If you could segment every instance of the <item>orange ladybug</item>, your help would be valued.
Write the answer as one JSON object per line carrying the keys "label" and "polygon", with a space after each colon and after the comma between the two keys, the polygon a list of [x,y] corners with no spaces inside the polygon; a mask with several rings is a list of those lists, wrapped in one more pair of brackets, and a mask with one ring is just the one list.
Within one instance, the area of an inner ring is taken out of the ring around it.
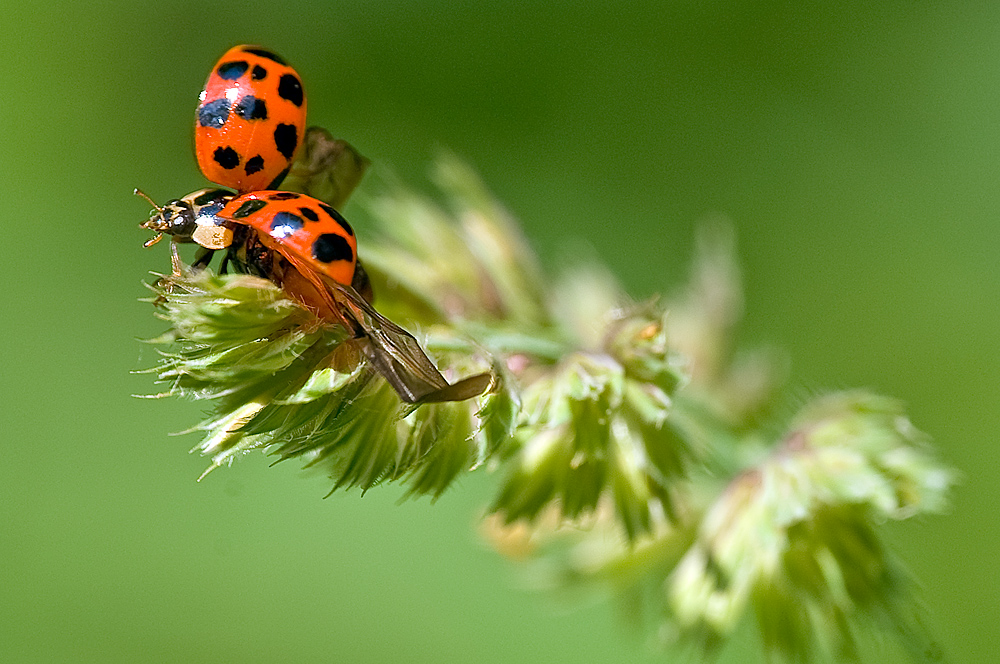
{"label": "orange ladybug", "polygon": [[208,180],[243,193],[251,191],[277,188],[288,172],[304,135],[306,112],[306,100],[300,77],[281,57],[266,49],[257,46],[241,45],[228,50],[214,67],[199,97],[195,125],[195,151],[199,168]]}
{"label": "orange ladybug", "polygon": [[492,373],[477,374],[449,385],[410,333],[378,313],[370,303],[372,293],[357,259],[355,234],[346,220],[333,208],[318,199],[302,194],[280,191],[255,191],[237,197],[222,190],[206,189],[159,207],[146,197],[156,210],[142,227],[158,232],[151,244],[167,233],[177,242],[194,242],[209,250],[196,264],[206,266],[215,250],[228,249],[223,265],[232,262],[245,272],[255,273],[276,282],[286,293],[329,322],[341,324],[369,341],[363,348],[368,359],[405,402],[418,403],[465,400],[483,393],[492,385]]}

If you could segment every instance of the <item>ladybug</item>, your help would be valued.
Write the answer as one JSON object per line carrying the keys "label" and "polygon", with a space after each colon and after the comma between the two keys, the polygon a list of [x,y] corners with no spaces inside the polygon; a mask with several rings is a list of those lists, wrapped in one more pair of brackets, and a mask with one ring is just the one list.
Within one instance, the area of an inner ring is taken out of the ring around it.
{"label": "ladybug", "polygon": [[194,242],[207,250],[194,266],[205,267],[215,250],[226,249],[223,268],[231,262],[241,270],[275,281],[288,295],[316,313],[322,320],[343,325],[368,342],[361,347],[367,358],[406,403],[420,403],[463,400],[482,394],[492,384],[493,376],[487,372],[449,384],[422,350],[418,342],[404,329],[379,314],[371,304],[372,294],[365,274],[357,260],[355,235],[346,219],[332,207],[312,196],[286,191],[256,191],[237,196],[220,189],[203,189],[159,207],[139,191],[156,210],[142,226],[159,234],[145,244],[151,245],[167,233],[177,242]]}
{"label": "ladybug", "polygon": [[[137,188],[134,193],[145,198],[155,209],[148,221],[142,223],[140,227],[156,231],[157,235],[144,244],[148,247],[159,241],[164,234],[172,236],[174,243],[197,243],[204,250],[195,267],[203,267],[209,263],[215,250],[226,249],[224,266],[232,262],[242,271],[280,282],[284,266],[275,262],[275,254],[302,273],[317,273],[331,283],[349,285],[363,293],[371,289],[357,259],[357,245],[353,229],[341,214],[323,201],[304,194],[285,191],[257,191],[238,196],[226,190],[206,188],[159,206]],[[298,299],[326,318],[336,318],[335,307],[322,293],[324,287],[317,293],[294,292]],[[314,284],[317,280],[310,277],[305,281]],[[372,300],[370,291],[364,299]]]}
{"label": "ladybug", "polygon": [[213,68],[200,95],[195,120],[195,152],[199,168],[208,180],[241,193],[258,190],[276,189],[287,174],[304,135],[306,111],[306,100],[300,77],[279,55],[258,46],[240,45],[229,49]]}

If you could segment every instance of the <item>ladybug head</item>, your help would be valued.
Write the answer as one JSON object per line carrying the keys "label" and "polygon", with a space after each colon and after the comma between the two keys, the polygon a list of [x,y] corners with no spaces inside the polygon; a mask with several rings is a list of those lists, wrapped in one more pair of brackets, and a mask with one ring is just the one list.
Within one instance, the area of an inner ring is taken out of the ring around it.
{"label": "ladybug head", "polygon": [[151,230],[158,234],[143,244],[147,247],[154,245],[166,234],[170,235],[178,242],[192,242],[192,236],[196,227],[195,217],[193,207],[182,199],[173,199],[163,206],[158,206],[155,202],[139,189],[135,189],[134,194],[144,198],[154,208],[148,220],[140,224],[140,228]]}
{"label": "ladybug head", "polygon": [[175,242],[188,243],[193,242],[210,249],[220,249],[228,247],[232,242],[232,230],[214,215],[232,198],[232,194],[223,190],[200,190],[180,199],[174,199],[159,207],[152,199],[136,188],[134,193],[149,202],[154,208],[148,220],[140,224],[140,228],[151,230],[158,234],[143,244],[147,247],[154,245],[166,234],[171,236]]}

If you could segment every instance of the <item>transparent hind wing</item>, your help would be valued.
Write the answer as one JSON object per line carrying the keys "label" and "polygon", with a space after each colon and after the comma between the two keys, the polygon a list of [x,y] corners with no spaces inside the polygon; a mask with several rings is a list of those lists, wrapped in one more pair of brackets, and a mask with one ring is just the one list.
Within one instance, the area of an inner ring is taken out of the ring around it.
{"label": "transparent hind wing", "polygon": [[352,287],[330,282],[330,289],[342,312],[348,318],[354,321],[370,342],[366,351],[370,361],[396,391],[404,401],[411,403],[422,403],[464,400],[481,394],[491,386],[493,378],[491,373],[477,374],[450,385],[430,360],[414,337],[405,330],[380,314]]}
{"label": "transparent hind wing", "polygon": [[467,377],[440,389],[427,394],[420,399],[420,403],[430,403],[462,401],[481,395],[492,387],[494,382],[494,376],[490,371]]}
{"label": "transparent hind wing", "polygon": [[310,268],[302,259],[287,251],[264,234],[260,234],[261,241],[285,257],[302,277],[313,285],[328,307],[367,339],[364,350],[370,362],[405,402],[412,403],[424,403],[465,400],[483,393],[493,385],[493,375],[489,372],[477,374],[450,385],[427,356],[415,338],[404,329],[381,315],[351,286],[340,284]]}

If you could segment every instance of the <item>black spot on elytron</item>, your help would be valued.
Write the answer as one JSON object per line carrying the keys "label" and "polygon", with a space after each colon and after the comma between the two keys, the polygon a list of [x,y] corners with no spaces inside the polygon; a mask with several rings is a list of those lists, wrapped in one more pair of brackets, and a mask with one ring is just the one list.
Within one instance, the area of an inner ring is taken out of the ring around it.
{"label": "black spot on elytron", "polygon": [[226,124],[230,111],[230,106],[228,100],[224,98],[220,98],[203,104],[198,108],[198,119],[199,125],[203,127],[220,128]]}
{"label": "black spot on elytron", "polygon": [[242,219],[262,209],[267,205],[266,201],[256,199],[252,199],[244,202],[232,215],[234,219]]}
{"label": "black spot on elytron", "polygon": [[240,157],[234,149],[228,146],[224,148],[220,147],[215,149],[213,156],[214,160],[223,168],[227,170],[233,169],[240,164]]}
{"label": "black spot on elytron", "polygon": [[337,222],[348,235],[354,236],[354,232],[347,220],[334,208],[324,203],[320,203],[320,207],[332,218]]}
{"label": "black spot on elytron", "polygon": [[267,77],[267,69],[255,64],[251,72],[251,80],[261,80]]}
{"label": "black spot on elytron", "polygon": [[271,194],[267,196],[268,200],[273,201],[293,200],[299,198],[300,194],[292,192],[276,192],[278,193]]}
{"label": "black spot on elytron", "polygon": [[301,106],[303,102],[303,93],[301,84],[298,78],[293,74],[286,73],[279,78],[278,92],[279,96],[297,106]]}
{"label": "black spot on elytron", "polygon": [[261,155],[257,155],[246,161],[244,169],[246,174],[251,175],[256,173],[263,169],[264,163],[263,157]]}
{"label": "black spot on elytron", "polygon": [[280,173],[275,178],[271,183],[269,183],[266,189],[277,189],[288,174],[292,165],[289,165]]}
{"label": "black spot on elytron", "polygon": [[276,213],[271,224],[271,229],[270,233],[273,237],[280,238],[285,238],[302,229],[304,222],[299,216],[288,212],[282,211]]}
{"label": "black spot on elytron", "polygon": [[354,253],[346,239],[340,235],[331,233],[327,233],[319,236],[312,245],[312,256],[323,263],[330,263],[336,261],[350,261],[354,260]]}
{"label": "black spot on elytron", "polygon": [[221,64],[216,71],[219,76],[225,80],[235,80],[241,77],[246,72],[250,65],[245,61],[234,61]]}
{"label": "black spot on elytron", "polygon": [[235,113],[245,120],[250,121],[267,119],[267,110],[265,100],[256,98],[252,95],[246,95],[239,100],[234,108]]}
{"label": "black spot on elytron", "polygon": [[286,65],[286,62],[278,55],[268,50],[255,47],[248,47],[241,49],[245,52],[253,54],[273,61],[281,65]]}
{"label": "black spot on elytron", "polygon": [[310,208],[306,207],[300,207],[299,210],[303,217],[309,220],[314,222],[319,220],[319,216],[315,211]]}
{"label": "black spot on elytron", "polygon": [[274,131],[274,137],[276,148],[286,159],[291,160],[294,154],[298,142],[297,129],[294,125],[284,124],[279,124]]}
{"label": "black spot on elytron", "polygon": [[216,201],[226,196],[232,195],[228,192],[221,189],[214,189],[206,192],[197,197],[193,201],[195,205],[201,206],[211,202]]}

